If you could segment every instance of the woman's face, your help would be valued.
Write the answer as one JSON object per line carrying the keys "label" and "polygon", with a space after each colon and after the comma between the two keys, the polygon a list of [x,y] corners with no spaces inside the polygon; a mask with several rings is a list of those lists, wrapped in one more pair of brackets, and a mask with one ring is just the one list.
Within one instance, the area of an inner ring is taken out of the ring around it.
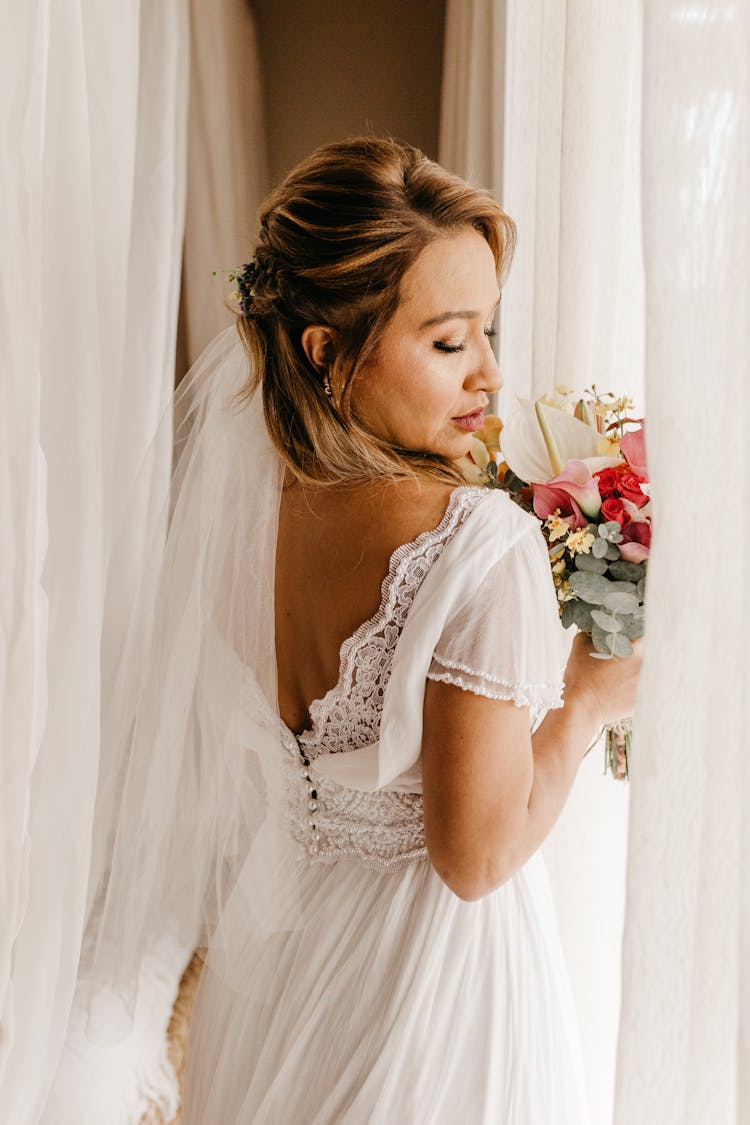
{"label": "woman's face", "polygon": [[500,298],[494,258],[487,241],[472,228],[437,238],[422,251],[402,279],[400,304],[385,330],[375,355],[360,371],[352,390],[352,406],[358,418],[374,433],[403,449],[433,452],[455,460],[468,454],[473,431],[479,427],[490,394],[503,386],[491,343],[493,317]]}

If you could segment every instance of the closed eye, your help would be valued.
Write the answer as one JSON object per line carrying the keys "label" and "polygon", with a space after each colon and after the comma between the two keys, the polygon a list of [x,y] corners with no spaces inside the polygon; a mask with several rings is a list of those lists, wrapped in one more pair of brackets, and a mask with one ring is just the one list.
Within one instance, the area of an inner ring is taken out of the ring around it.
{"label": "closed eye", "polygon": [[442,352],[451,354],[452,353],[460,352],[464,350],[464,345],[462,344],[453,345],[440,341],[434,341],[433,344],[434,348]]}

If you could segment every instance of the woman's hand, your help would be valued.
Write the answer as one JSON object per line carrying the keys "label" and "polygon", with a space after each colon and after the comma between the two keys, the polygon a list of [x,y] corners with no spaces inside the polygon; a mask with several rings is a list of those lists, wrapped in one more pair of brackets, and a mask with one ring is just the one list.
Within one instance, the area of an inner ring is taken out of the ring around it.
{"label": "woman's hand", "polygon": [[584,706],[597,716],[600,728],[633,715],[644,650],[644,638],[633,641],[633,653],[630,657],[605,660],[594,659],[591,654],[596,651],[590,637],[579,632],[575,637],[565,672],[565,702]]}

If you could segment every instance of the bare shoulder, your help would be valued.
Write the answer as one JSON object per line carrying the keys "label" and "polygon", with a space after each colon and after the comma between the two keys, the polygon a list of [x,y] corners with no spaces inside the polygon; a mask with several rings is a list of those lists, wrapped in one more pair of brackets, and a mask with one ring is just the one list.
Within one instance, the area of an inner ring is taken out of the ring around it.
{"label": "bare shoulder", "polygon": [[457,485],[424,477],[391,481],[369,481],[356,487],[313,490],[294,489],[287,493],[283,505],[289,518],[300,527],[305,526],[308,532],[316,528],[330,539],[340,542],[345,554],[345,543],[353,541],[359,545],[359,550],[372,550],[377,555],[391,552],[400,545],[414,540],[422,533],[433,529],[440,524]]}
{"label": "bare shoulder", "polygon": [[424,532],[436,528],[443,518],[456,486],[448,483],[428,478],[419,478],[415,480],[404,480],[385,483],[373,493],[373,516],[377,525],[387,539],[403,543],[412,541]]}

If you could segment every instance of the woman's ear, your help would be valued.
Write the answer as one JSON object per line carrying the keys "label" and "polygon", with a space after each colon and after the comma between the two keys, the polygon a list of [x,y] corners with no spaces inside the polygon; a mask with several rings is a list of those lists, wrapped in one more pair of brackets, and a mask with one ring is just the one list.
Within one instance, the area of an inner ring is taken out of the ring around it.
{"label": "woman's ear", "polygon": [[335,330],[327,326],[319,325],[309,325],[304,328],[301,337],[302,346],[311,365],[319,372],[323,373],[327,372],[333,362],[336,342],[336,335]]}

